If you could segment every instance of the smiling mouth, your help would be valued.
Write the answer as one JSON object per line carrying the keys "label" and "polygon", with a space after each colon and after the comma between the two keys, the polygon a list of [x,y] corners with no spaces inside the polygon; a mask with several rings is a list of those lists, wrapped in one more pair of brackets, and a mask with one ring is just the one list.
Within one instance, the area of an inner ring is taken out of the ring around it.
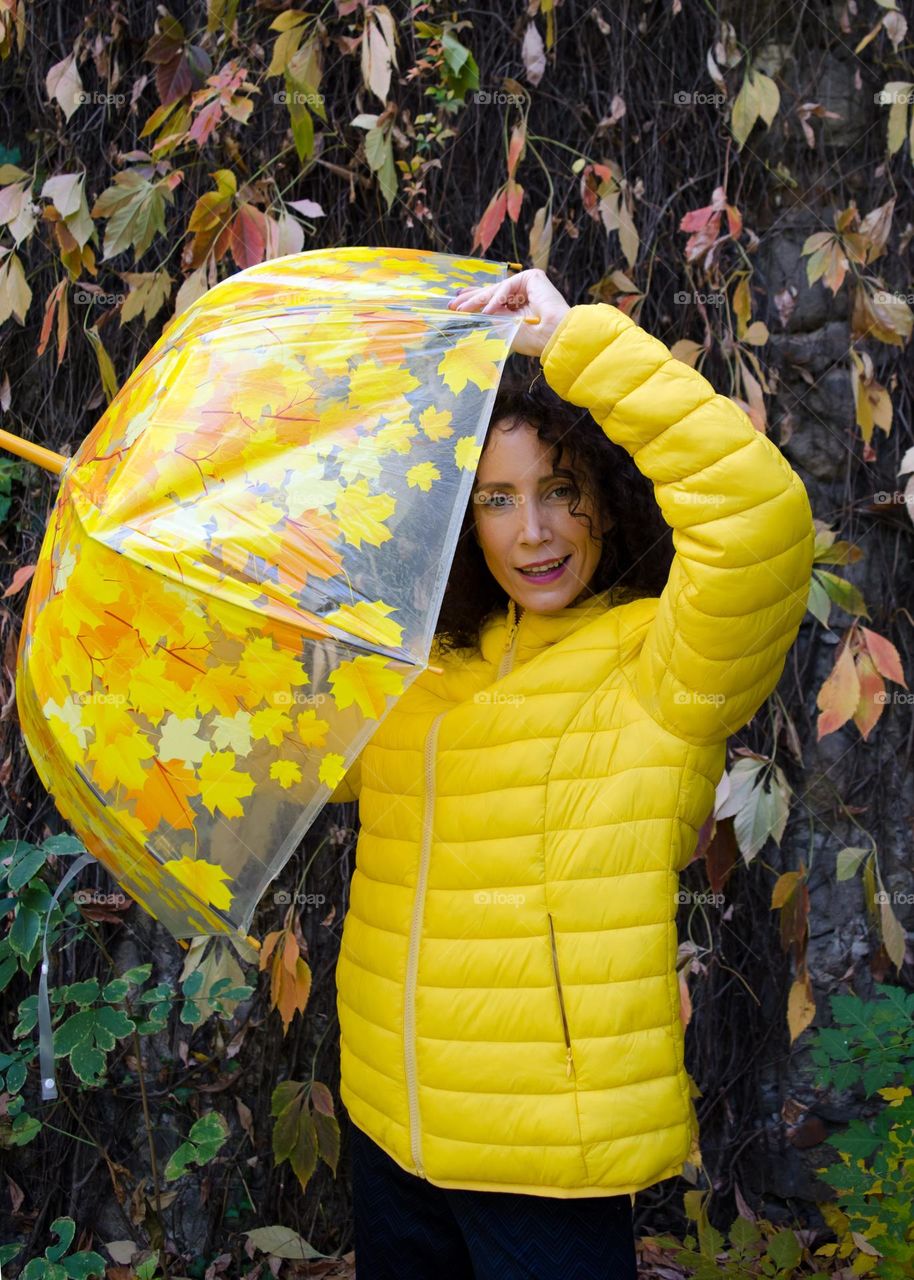
{"label": "smiling mouth", "polygon": [[541,566],[535,570],[518,567],[518,571],[530,580],[543,580],[557,577],[564,569],[571,556],[571,552],[549,564]]}

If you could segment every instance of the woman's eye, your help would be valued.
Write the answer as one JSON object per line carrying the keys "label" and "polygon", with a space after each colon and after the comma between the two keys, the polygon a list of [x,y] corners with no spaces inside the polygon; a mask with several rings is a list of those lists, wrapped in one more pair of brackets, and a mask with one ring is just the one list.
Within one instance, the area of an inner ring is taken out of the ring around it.
{"label": "woman's eye", "polygon": [[567,484],[563,484],[550,491],[550,497],[554,497],[562,494],[570,496],[576,494],[576,489],[572,486]]}
{"label": "woman's eye", "polygon": [[512,504],[513,500],[512,495],[501,492],[491,492],[480,499],[483,505],[499,507],[504,507]]}

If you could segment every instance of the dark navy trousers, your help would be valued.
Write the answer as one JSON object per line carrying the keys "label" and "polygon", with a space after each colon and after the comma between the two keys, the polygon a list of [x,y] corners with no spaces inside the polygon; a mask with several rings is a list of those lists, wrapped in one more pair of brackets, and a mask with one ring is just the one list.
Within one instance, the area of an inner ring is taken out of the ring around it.
{"label": "dark navy trousers", "polygon": [[358,1127],[350,1122],[356,1280],[638,1280],[631,1201],[628,1194],[569,1199],[510,1192],[442,1188],[404,1170]]}

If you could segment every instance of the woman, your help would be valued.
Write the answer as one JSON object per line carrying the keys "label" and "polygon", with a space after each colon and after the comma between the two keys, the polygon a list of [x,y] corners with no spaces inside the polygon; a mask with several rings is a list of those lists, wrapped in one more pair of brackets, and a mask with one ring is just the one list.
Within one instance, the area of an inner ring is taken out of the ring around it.
{"label": "woman", "polygon": [[[458,549],[432,653],[443,674],[423,672],[384,720],[331,798],[359,801],[361,828],[337,971],[343,1102],[350,1116],[358,1280],[523,1277],[630,1280],[636,1275],[631,1201],[636,1191],[680,1172],[697,1139],[675,975],[678,871],[689,862],[725,763],[725,739],[747,722],[774,687],[806,608],[814,534],[806,491],[780,453],[734,404],[616,308],[606,304],[569,306],[539,269],[486,288],[463,290],[449,304],[454,310],[536,315],[540,323],[521,326],[513,349],[539,359],[553,398],[523,400],[534,423],[517,414],[517,397],[497,402],[476,475],[466,537]],[[657,552],[637,474],[646,478],[672,535],[675,557],[658,598]]]}

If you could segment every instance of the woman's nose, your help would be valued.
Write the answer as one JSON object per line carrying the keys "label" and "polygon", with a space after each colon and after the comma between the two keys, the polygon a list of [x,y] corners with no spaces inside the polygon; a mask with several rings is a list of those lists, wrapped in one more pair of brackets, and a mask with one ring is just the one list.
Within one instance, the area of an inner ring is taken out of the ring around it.
{"label": "woman's nose", "polygon": [[521,524],[521,537],[524,542],[537,543],[548,540],[550,534],[548,526],[547,514],[536,500],[522,495],[519,505],[519,512]]}

